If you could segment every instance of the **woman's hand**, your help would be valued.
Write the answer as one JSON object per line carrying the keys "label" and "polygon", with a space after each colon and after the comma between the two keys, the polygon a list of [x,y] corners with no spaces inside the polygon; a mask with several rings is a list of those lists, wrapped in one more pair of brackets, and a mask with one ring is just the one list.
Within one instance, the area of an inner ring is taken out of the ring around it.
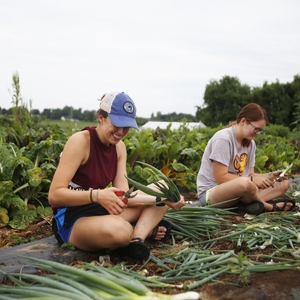
{"label": "woman's hand", "polygon": [[276,171],[269,173],[268,178],[274,182],[274,180],[276,180],[275,183],[276,181],[280,182],[284,180],[288,180],[288,178],[289,177],[285,176],[280,177],[280,174],[283,172],[279,170],[280,171]]}
{"label": "woman's hand", "polygon": [[185,201],[183,196],[181,194],[181,197],[179,201],[177,202],[166,201],[165,204],[169,206],[171,208],[175,210],[179,210],[180,209],[185,205]]}
{"label": "woman's hand", "polygon": [[123,211],[127,206],[122,200],[123,196],[118,197],[115,193],[120,191],[120,189],[114,187],[110,187],[110,188],[103,189],[98,191],[96,197],[97,198],[95,202],[99,203],[102,207],[103,207],[112,215],[118,215],[122,213]]}
{"label": "woman's hand", "polygon": [[274,186],[274,184],[273,180],[266,177],[258,176],[252,176],[252,180],[253,182],[258,188],[263,190]]}

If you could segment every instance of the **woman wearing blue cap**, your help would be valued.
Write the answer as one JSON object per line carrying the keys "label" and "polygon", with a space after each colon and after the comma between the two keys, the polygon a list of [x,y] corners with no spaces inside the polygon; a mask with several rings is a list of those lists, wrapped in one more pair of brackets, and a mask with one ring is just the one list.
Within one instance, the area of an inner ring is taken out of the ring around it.
{"label": "woman wearing blue cap", "polygon": [[130,128],[139,129],[135,120],[136,114],[136,108],[132,99],[126,94],[122,92],[104,94],[100,101],[100,108],[97,113],[99,124],[95,127],[87,127],[70,137],[61,155],[59,163],[50,188],[48,198],[50,205],[54,208],[53,231],[60,245],[69,242],[79,249],[86,251],[97,251],[101,249],[121,249],[120,253],[135,259],[148,259],[150,251],[144,240],[150,237],[157,240],[163,239],[170,226],[168,222],[161,221],[168,208],[179,209],[184,205],[183,196],[179,202],[166,202],[166,206],[149,205],[151,206],[135,205],[135,203],[155,202],[156,198],[137,191],[137,195],[127,202],[116,194],[129,189],[128,182],[125,177],[127,156],[125,144],[122,140],[127,134]]}

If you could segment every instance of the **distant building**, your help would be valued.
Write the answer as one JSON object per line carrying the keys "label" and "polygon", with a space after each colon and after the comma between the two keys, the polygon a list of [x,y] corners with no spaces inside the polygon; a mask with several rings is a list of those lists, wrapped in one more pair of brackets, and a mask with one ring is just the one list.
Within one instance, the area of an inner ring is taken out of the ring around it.
{"label": "distant building", "polygon": [[166,129],[171,123],[171,128],[172,130],[177,129],[184,125],[188,128],[190,129],[199,128],[205,128],[206,126],[201,122],[173,122],[155,121],[149,121],[143,125],[140,129],[150,129],[154,130],[158,128],[158,127],[161,129]]}
{"label": "distant building", "polygon": [[80,122],[79,121],[78,119],[75,119],[67,117],[62,116],[61,119],[63,121]]}

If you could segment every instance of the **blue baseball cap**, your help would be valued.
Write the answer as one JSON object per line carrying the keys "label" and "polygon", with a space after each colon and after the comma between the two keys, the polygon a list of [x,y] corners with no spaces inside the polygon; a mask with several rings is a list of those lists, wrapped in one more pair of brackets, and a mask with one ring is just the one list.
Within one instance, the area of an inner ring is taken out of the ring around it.
{"label": "blue baseball cap", "polygon": [[107,112],[110,119],[114,126],[119,127],[129,127],[134,128],[138,131],[138,127],[135,119],[136,117],[136,107],[132,99],[128,95],[123,92],[110,92],[112,93],[107,93],[103,95],[100,101],[100,109]]}

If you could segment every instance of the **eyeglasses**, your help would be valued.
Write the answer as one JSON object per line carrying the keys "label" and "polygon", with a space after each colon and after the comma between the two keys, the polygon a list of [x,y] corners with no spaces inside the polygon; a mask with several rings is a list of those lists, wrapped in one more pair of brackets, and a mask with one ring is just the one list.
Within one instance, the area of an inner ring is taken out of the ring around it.
{"label": "eyeglasses", "polygon": [[264,129],[263,128],[255,127],[251,122],[247,122],[253,127],[254,131],[254,133],[263,133],[264,131]]}

